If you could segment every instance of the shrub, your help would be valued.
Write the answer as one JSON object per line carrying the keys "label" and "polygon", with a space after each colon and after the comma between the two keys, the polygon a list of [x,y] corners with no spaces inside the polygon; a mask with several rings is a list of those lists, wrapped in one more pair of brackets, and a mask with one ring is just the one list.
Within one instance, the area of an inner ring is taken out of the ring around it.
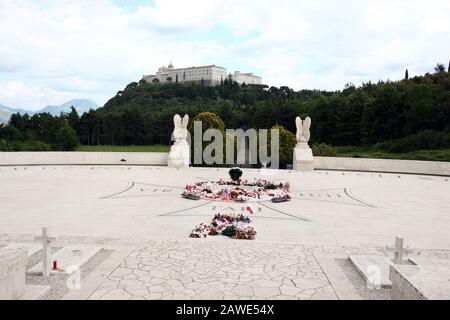
{"label": "shrub", "polygon": [[[288,164],[293,164],[293,151],[296,145],[296,139],[295,134],[287,130],[281,125],[275,125],[270,129],[279,129],[279,160],[281,168],[286,168]],[[269,130],[268,145],[268,150],[270,150],[271,143],[271,134]]]}
{"label": "shrub", "polygon": [[67,125],[65,125],[58,129],[55,135],[55,141],[54,146],[56,150],[63,151],[73,151],[77,148],[80,143],[77,134],[74,129]]}
{"label": "shrub", "polygon": [[242,177],[243,171],[239,168],[233,168],[229,170],[229,173],[230,177],[233,181],[237,181]]}
{"label": "shrub", "polygon": [[13,145],[9,141],[2,139],[0,139],[0,152],[7,152],[14,151]]}
{"label": "shrub", "polygon": [[[218,129],[222,134],[222,138],[225,139],[225,127],[224,123],[221,118],[217,115],[213,113],[209,112],[203,112],[195,116],[192,123],[189,126],[189,130],[191,134],[192,139],[191,148],[191,155],[192,159],[191,160],[193,164],[195,163],[194,159],[195,155],[195,149],[200,147],[195,145],[193,140],[195,136],[194,135],[194,122],[198,121],[202,121],[202,136],[209,129]],[[202,144],[201,148],[202,154],[205,149],[211,142],[205,140]],[[221,150],[223,156],[225,154],[224,150]],[[225,161],[224,157],[221,158]],[[214,153],[213,156],[217,156]],[[201,164],[205,166],[205,163]],[[225,143],[224,146],[225,149]]]}
{"label": "shrub", "polygon": [[225,131],[225,127],[224,123],[220,117],[214,113],[208,112],[202,112],[195,116],[193,121],[201,121],[202,123],[202,128],[203,132],[209,129],[219,129],[224,135]]}
{"label": "shrub", "polygon": [[51,146],[43,142],[39,141],[27,141],[20,144],[20,151],[36,151],[34,152],[43,151],[50,151],[52,150]]}
{"label": "shrub", "polygon": [[329,157],[335,157],[337,154],[336,150],[331,146],[327,144],[323,143],[319,144],[314,144],[312,147],[312,149],[314,156]]}
{"label": "shrub", "polygon": [[442,132],[431,130],[425,130],[413,135],[398,139],[385,141],[376,145],[377,149],[389,152],[396,153],[408,152],[418,150],[423,150],[442,149],[450,147],[450,133],[446,132]]}

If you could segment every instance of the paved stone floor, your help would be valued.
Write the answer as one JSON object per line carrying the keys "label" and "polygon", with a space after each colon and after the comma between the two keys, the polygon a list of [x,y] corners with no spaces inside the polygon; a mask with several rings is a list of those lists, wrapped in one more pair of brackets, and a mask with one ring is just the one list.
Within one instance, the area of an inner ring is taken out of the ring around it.
{"label": "paved stone floor", "polygon": [[83,280],[86,287],[79,292],[70,292],[69,298],[93,299],[351,299],[360,297],[335,260],[344,259],[350,254],[388,254],[387,246],[393,246],[394,236],[404,236],[406,245],[425,255],[450,258],[450,183],[448,177],[375,173],[318,171],[309,173],[282,171],[268,177],[258,170],[244,170],[244,178],[251,179],[255,177],[281,182],[289,181],[291,185],[292,202],[278,204],[262,201],[252,203],[257,212],[251,217],[258,233],[256,241],[236,241],[223,237],[203,239],[189,239],[188,235],[196,224],[210,221],[215,213],[241,213],[244,209],[242,204],[217,201],[193,201],[182,199],[180,195],[185,185],[197,181],[227,178],[227,169],[193,168],[182,170],[160,167],[94,166],[35,166],[31,167],[0,167],[0,245],[24,241],[30,243],[44,225],[49,225],[60,247],[72,244],[86,244],[99,245],[115,253]]}
{"label": "paved stone floor", "polygon": [[123,263],[110,274],[102,285],[91,295],[88,299],[337,299],[333,289],[313,254],[312,249],[297,245],[250,244],[245,242],[223,243],[216,242],[184,243],[166,241],[153,243],[139,248],[126,257]]}
{"label": "paved stone floor", "polygon": [[[139,237],[157,240],[184,240],[196,224],[209,221],[215,213],[241,213],[244,209],[242,204],[216,201],[194,201],[182,199],[180,195],[185,185],[196,181],[224,179],[228,178],[227,169],[203,168],[192,168],[180,170],[164,167],[82,166],[37,166],[33,167],[0,167],[0,233],[19,234],[38,234],[42,225],[50,225],[55,236],[78,236]],[[243,178],[250,179],[254,177],[264,178],[280,182],[289,181],[291,185],[293,200],[287,203],[275,204],[263,201],[252,203],[257,213],[252,217],[258,233],[256,241],[273,242],[292,242],[312,245],[316,244],[382,246],[392,243],[395,236],[404,236],[407,245],[420,248],[441,249],[450,249],[450,183],[448,177],[355,172],[337,172],[319,171],[307,173],[282,170],[269,177],[258,170],[245,169]]]}

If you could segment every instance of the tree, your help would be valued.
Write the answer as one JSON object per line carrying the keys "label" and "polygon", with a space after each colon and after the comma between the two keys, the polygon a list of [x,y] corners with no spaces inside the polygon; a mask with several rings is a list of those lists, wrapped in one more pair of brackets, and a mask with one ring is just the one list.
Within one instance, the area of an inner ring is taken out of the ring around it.
{"label": "tree", "polygon": [[406,69],[405,76],[405,80],[408,80],[409,78],[409,73],[408,69]]}
{"label": "tree", "polygon": [[[277,124],[270,129],[273,130],[279,130],[279,160],[280,168],[286,168],[288,164],[293,164],[293,151],[296,145],[296,139],[295,134],[285,129],[284,127]],[[268,140],[268,150],[270,150],[271,142],[271,131],[269,131]]]}
{"label": "tree", "polygon": [[[194,158],[196,153],[196,149],[198,150],[199,146],[194,144],[194,122],[201,122],[202,126],[202,144],[201,148],[202,154],[205,149],[211,142],[203,141],[204,133],[209,129],[218,129],[221,133],[223,139],[225,139],[225,125],[220,117],[214,113],[210,112],[202,112],[193,118],[193,123],[189,124],[189,129],[192,139],[191,147],[191,151],[192,163],[194,163]],[[213,158],[216,154],[215,152],[212,154]],[[226,141],[222,141],[223,143]]]}
{"label": "tree", "polygon": [[75,131],[79,132],[80,117],[76,109],[72,106],[71,105],[71,110],[67,115],[67,122],[70,127],[72,127]]}
{"label": "tree", "polygon": [[58,150],[67,151],[74,151],[79,144],[79,139],[74,129],[72,129],[69,125],[65,125],[56,131],[54,145],[54,149]]}
{"label": "tree", "polygon": [[440,63],[438,63],[435,68],[436,73],[441,73],[445,72],[445,65]]}

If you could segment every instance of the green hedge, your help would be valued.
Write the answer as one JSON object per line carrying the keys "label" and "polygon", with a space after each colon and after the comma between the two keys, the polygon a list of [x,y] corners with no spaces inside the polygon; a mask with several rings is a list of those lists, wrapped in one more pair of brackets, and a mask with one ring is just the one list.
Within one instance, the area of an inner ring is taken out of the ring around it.
{"label": "green hedge", "polygon": [[[271,128],[271,130],[275,129],[279,129],[279,156],[280,168],[286,168],[288,165],[293,163],[293,151],[296,145],[296,137],[293,133],[286,129],[282,126],[277,124]],[[268,147],[270,151],[271,139],[270,130],[269,132]]]}
{"label": "green hedge", "polygon": [[398,139],[385,141],[385,142],[377,144],[375,147],[376,149],[394,153],[409,152],[417,150],[432,150],[450,148],[450,132],[445,131],[441,132],[432,130],[425,130],[413,135]]}
{"label": "green hedge", "polygon": [[319,144],[314,144],[312,147],[312,149],[314,156],[327,157],[334,157],[337,155],[337,151],[330,145],[323,143]]}

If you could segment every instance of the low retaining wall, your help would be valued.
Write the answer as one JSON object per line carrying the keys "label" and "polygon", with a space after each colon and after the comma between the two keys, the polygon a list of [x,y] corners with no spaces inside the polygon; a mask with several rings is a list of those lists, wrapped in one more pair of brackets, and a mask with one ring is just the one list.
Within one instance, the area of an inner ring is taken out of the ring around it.
{"label": "low retaining wall", "polygon": [[380,172],[397,173],[421,174],[450,176],[450,162],[419,161],[409,160],[368,159],[362,158],[342,158],[320,157],[315,157],[314,159],[315,169],[320,170],[338,170]]}
{"label": "low retaining wall", "polygon": [[140,152],[0,152],[0,165],[158,165],[163,166],[167,165],[168,153]]}
{"label": "low retaining wall", "polygon": [[[168,159],[168,153],[138,152],[29,152],[0,152],[0,165],[93,165],[147,165],[166,166]],[[380,172],[422,174],[450,176],[450,162],[415,161],[405,160],[368,159],[360,158],[347,158],[315,157],[314,160],[315,169],[320,170],[366,171],[371,172]]]}

